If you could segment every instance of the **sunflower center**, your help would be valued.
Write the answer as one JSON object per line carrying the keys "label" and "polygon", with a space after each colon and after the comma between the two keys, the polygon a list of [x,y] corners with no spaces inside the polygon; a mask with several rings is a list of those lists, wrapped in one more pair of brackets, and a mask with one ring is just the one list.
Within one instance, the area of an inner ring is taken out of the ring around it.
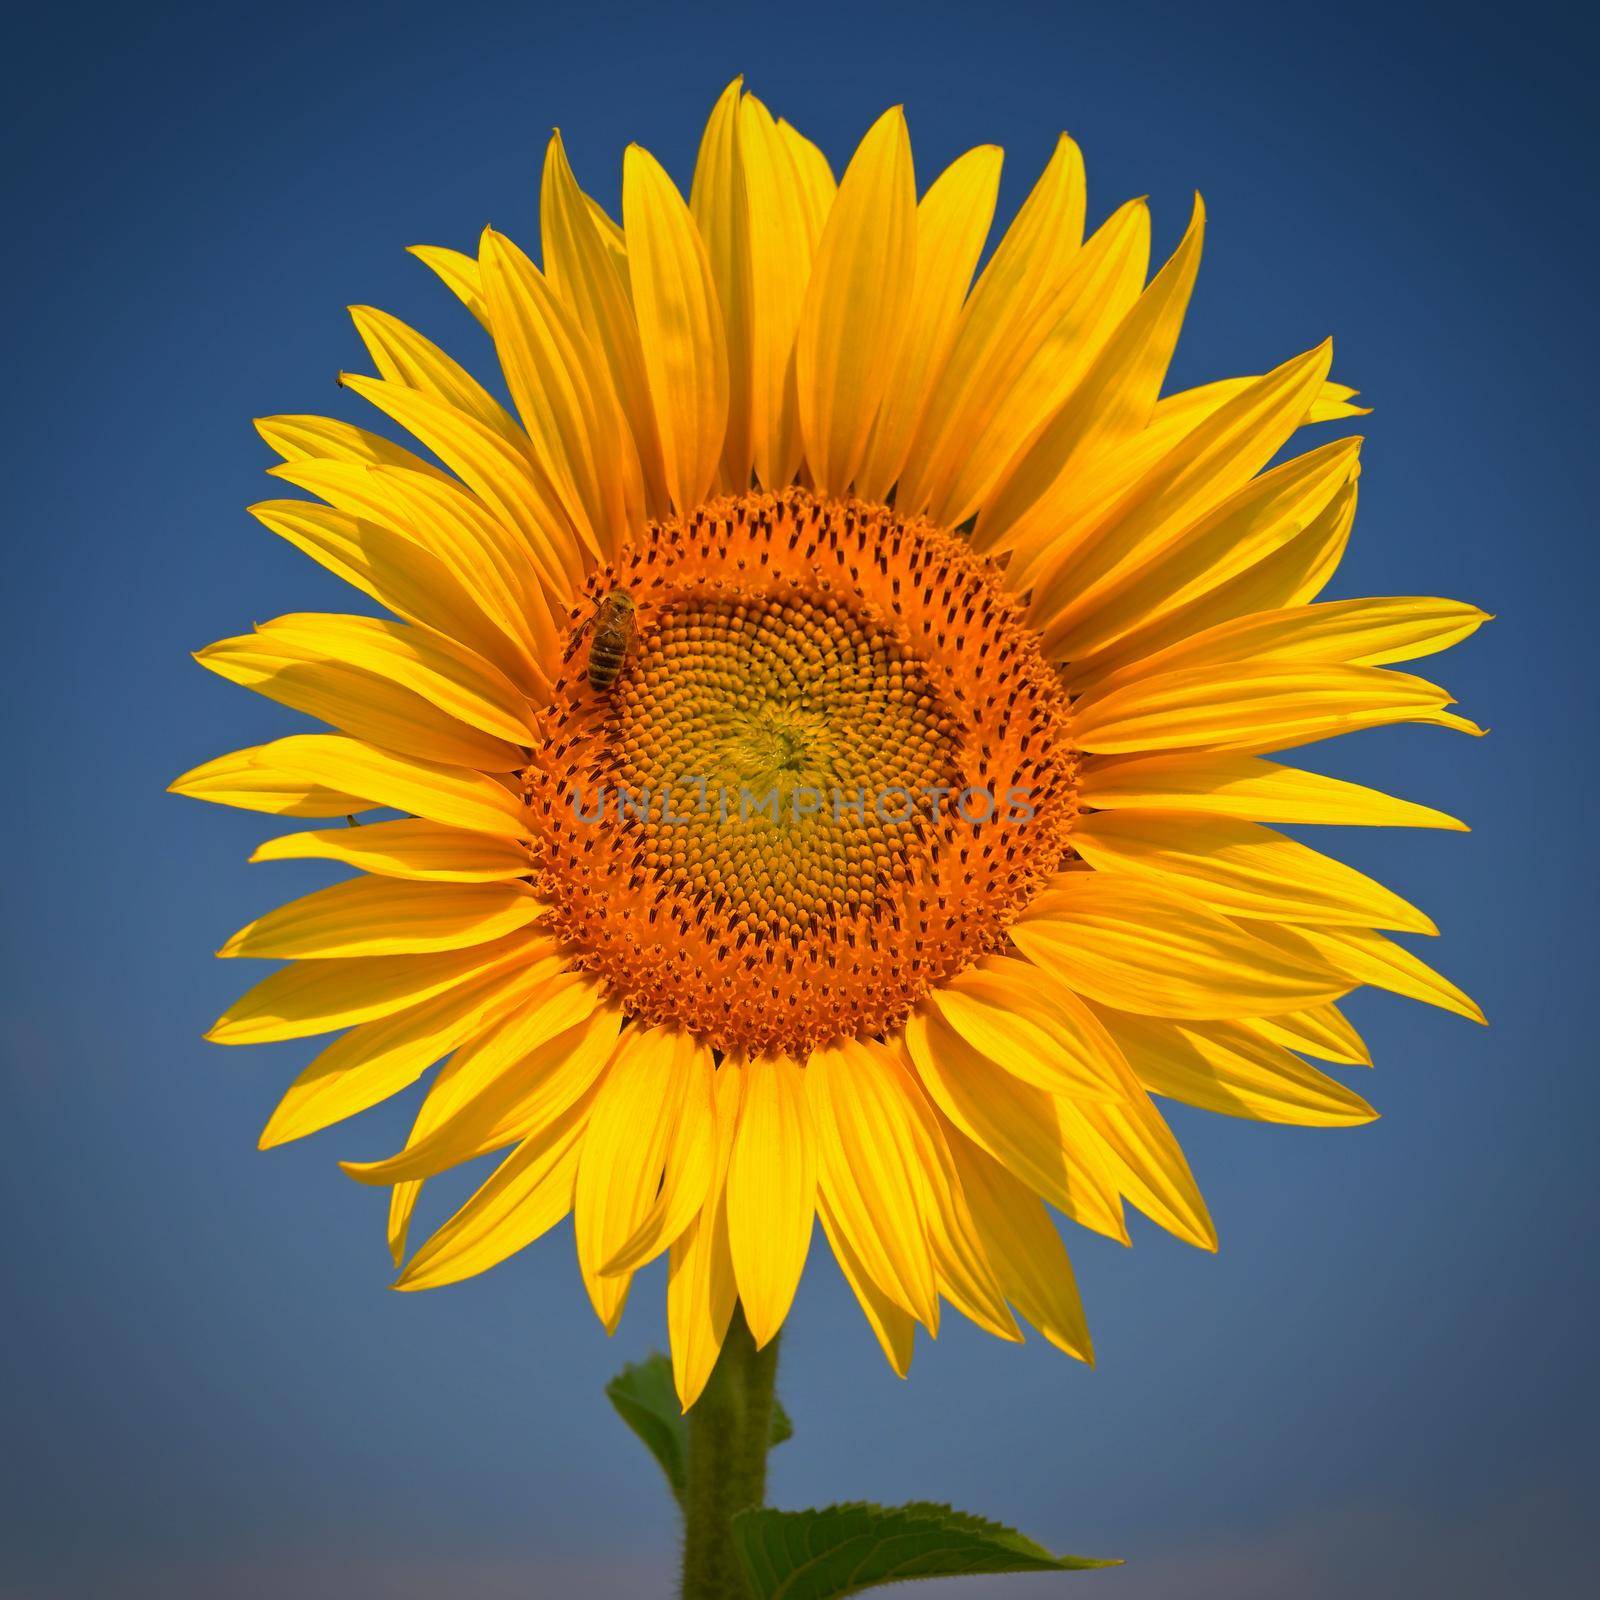
{"label": "sunflower center", "polygon": [[[538,884],[579,964],[605,977],[628,1013],[655,1024],[681,1024],[720,1050],[804,1052],[834,1036],[878,1033],[897,1024],[929,987],[1003,942],[1005,925],[1061,860],[1075,808],[1075,761],[1066,734],[1066,697],[994,573],[960,541],[923,522],[901,523],[887,509],[790,492],[732,497],[657,525],[594,577],[578,610],[545,744],[524,777],[537,828]],[[598,693],[586,675],[598,602],[619,587],[635,600],[634,627],[616,681]]]}

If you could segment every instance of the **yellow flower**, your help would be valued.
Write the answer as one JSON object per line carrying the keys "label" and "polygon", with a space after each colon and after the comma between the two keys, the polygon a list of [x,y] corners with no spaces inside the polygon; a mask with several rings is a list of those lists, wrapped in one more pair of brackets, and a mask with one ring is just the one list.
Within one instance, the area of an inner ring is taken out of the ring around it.
{"label": "yellow flower", "polygon": [[1124,1201],[1194,1245],[1214,1248],[1212,1222],[1153,1095],[1260,1120],[1339,1126],[1371,1118],[1366,1101],[1304,1060],[1369,1060],[1335,1001],[1371,984],[1482,1019],[1465,995],[1385,934],[1436,931],[1426,916],[1377,883],[1263,824],[1462,826],[1439,812],[1263,758],[1340,732],[1409,720],[1479,732],[1434,684],[1390,666],[1453,645],[1485,620],[1474,606],[1423,598],[1315,602],[1341,557],[1355,511],[1358,440],[1331,442],[1267,468],[1300,426],[1360,414],[1321,345],[1268,373],[1161,395],[1200,254],[1204,211],[1149,282],[1147,208],[1130,202],[1085,239],[1082,160],[1065,138],[978,277],[1002,155],[977,147],[918,194],[904,116],[893,109],[871,127],[837,185],[820,150],[734,83],[711,114],[688,204],[648,152],[626,151],[620,227],[578,189],[557,135],[542,175],[542,270],[508,237],[486,230],[477,254],[416,250],[490,333],[516,414],[419,332],[370,307],[352,313],[378,376],[343,379],[429,453],[327,418],[273,417],[258,425],[299,497],[256,505],[257,518],[398,618],[292,614],[199,652],[204,666],[332,725],[210,761],[176,782],[179,793],[295,818],[400,815],[273,838],[255,859],[328,859],[361,873],[251,922],[219,953],[289,960],[223,1015],[210,1037],[231,1044],[340,1032],[293,1084],[262,1134],[265,1147],[321,1130],[406,1088],[444,1058],[402,1152],[346,1170],[391,1192],[389,1240],[398,1264],[421,1183],[485,1152],[509,1150],[491,1177],[405,1264],[400,1288],[439,1286],[493,1266],[573,1213],[581,1277],[608,1331],[640,1266],[666,1252],[673,1363],[685,1405],[707,1379],[737,1301],[763,1344],[787,1315],[817,1218],[895,1370],[907,1370],[915,1323],[937,1332],[941,1299],[1003,1339],[1021,1338],[1013,1310],[1070,1355],[1092,1355],[1069,1264],[1047,1207],[1125,1241]]}

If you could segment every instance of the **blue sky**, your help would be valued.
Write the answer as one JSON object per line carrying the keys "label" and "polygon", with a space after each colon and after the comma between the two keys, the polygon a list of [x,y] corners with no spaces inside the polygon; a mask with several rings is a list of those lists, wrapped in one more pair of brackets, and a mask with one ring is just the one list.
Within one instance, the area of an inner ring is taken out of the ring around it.
{"label": "blue sky", "polygon": [[347,594],[244,516],[269,490],[252,416],[305,409],[360,416],[332,375],[362,358],[342,307],[368,301],[411,319],[482,370],[479,332],[402,246],[471,243],[486,220],[531,244],[543,142],[559,123],[581,181],[614,203],[623,145],[637,138],[686,183],[704,113],[735,71],[841,161],[882,106],[905,102],[924,179],[973,142],[1005,145],[1008,213],[1065,127],[1085,148],[1093,217],[1146,192],[1168,249],[1202,189],[1211,226],[1176,383],[1260,370],[1334,333],[1337,375],[1371,399],[1361,513],[1337,594],[1442,592],[1486,605],[1500,620],[1437,667],[1490,740],[1419,729],[1366,734],[1306,759],[1467,817],[1474,833],[1339,837],[1336,847],[1432,911],[1445,933],[1428,955],[1485,1003],[1493,1029],[1377,996],[1353,1005],[1379,1064],[1357,1082],[1385,1115],[1361,1131],[1303,1132],[1174,1113],[1223,1237],[1215,1259],[1138,1225],[1134,1250],[1072,1239],[1101,1361],[1098,1372],[952,1324],[898,1383],[819,1246],[786,1337],[782,1389],[799,1431],[774,1459],[775,1500],[937,1498],[1008,1518],[1056,1547],[1131,1558],[1111,1575],[948,1585],[950,1600],[1051,1594],[1082,1581],[1116,1600],[1573,1593],[1589,1545],[1578,1491],[1592,1461],[1594,1047],[1581,1016],[1593,990],[1593,53],[1557,8],[1074,5],[721,7],[287,4],[266,10],[169,6],[58,15],[13,46],[6,580],[2,588],[11,761],[4,1009],[6,1384],[0,1403],[0,1597],[584,1596],[665,1600],[677,1533],[656,1476],[601,1399],[610,1372],[664,1339],[659,1275],[648,1276],[609,1343],[586,1307],[564,1230],[480,1281],[426,1296],[389,1293],[380,1195],[350,1185],[336,1160],[387,1153],[405,1133],[410,1101],[266,1156],[254,1136],[305,1050],[220,1051],[199,1038],[241,979],[209,954],[237,924],[318,881],[310,868],[244,864],[267,820],[168,798],[165,782],[199,759],[288,730],[292,717],[201,672],[188,651],[284,611],[347,607]]}

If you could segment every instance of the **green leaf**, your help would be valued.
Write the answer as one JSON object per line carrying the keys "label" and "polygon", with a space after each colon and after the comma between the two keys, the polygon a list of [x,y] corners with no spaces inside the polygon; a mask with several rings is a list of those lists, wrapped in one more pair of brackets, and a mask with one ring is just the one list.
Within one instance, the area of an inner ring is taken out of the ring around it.
{"label": "green leaf", "polygon": [[620,1416],[651,1452],[666,1475],[673,1494],[681,1506],[685,1490],[688,1449],[688,1429],[676,1395],[669,1358],[656,1353],[640,1363],[626,1366],[608,1384],[605,1392]]}
{"label": "green leaf", "polygon": [[771,1447],[775,1447],[791,1438],[794,1432],[792,1421],[779,1400],[774,1396],[773,1405]]}
{"label": "green leaf", "polygon": [[982,1574],[1082,1570],[1121,1564],[1072,1556],[1057,1556],[1011,1528],[937,1504],[915,1503],[889,1508],[856,1503],[796,1513],[757,1508],[734,1516],[733,1537],[753,1595],[760,1600],[836,1600],[882,1584],[916,1579]]}
{"label": "green leaf", "polygon": [[[608,1385],[605,1393],[623,1420],[650,1451],[666,1475],[671,1490],[681,1506],[685,1490],[688,1453],[688,1425],[678,1401],[669,1357],[656,1352],[642,1362],[624,1367]],[[781,1404],[774,1398],[771,1445],[776,1446],[793,1436],[793,1424]]]}

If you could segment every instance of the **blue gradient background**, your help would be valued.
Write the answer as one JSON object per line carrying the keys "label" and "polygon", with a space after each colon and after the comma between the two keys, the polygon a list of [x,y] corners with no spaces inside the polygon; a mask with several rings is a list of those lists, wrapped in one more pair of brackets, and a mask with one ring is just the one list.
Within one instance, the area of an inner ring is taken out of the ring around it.
{"label": "blue gradient background", "polygon": [[1134,1558],[1111,1575],[948,1584],[950,1599],[1093,1591],[1123,1600],[1577,1593],[1594,1425],[1593,1136],[1593,850],[1594,445],[1592,52],[1552,7],[848,5],[542,8],[406,4],[164,8],[64,17],[12,47],[4,589],[9,754],[5,955],[0,1594],[13,1597],[666,1597],[677,1532],[662,1485],[600,1398],[610,1372],[664,1340],[658,1269],[608,1344],[584,1303],[565,1230],[486,1278],[435,1295],[390,1294],[380,1195],[352,1187],[334,1162],[391,1150],[409,1125],[410,1100],[267,1157],[253,1140],[305,1047],[223,1052],[199,1036],[247,975],[209,954],[243,920],[320,880],[311,868],[245,866],[270,821],[165,797],[165,782],[199,759],[288,730],[295,719],[195,668],[188,650],[286,610],[348,607],[350,594],[246,518],[244,504],[272,493],[250,417],[279,410],[359,414],[332,374],[363,361],[342,306],[368,300],[417,322],[482,369],[482,335],[402,245],[471,245],[486,219],[531,242],[544,137],[559,123],[583,182],[614,204],[623,143],[646,142],[686,184],[704,112],[735,71],[841,160],[883,104],[906,102],[924,180],[971,142],[1004,144],[1008,215],[1065,125],[1086,149],[1095,218],[1131,193],[1153,196],[1159,249],[1175,243],[1197,185],[1210,203],[1211,233],[1176,381],[1257,371],[1335,332],[1337,373],[1373,401],[1361,515],[1337,594],[1444,592],[1485,603],[1501,620],[1438,667],[1490,741],[1422,729],[1367,734],[1310,759],[1465,815],[1475,833],[1340,837],[1334,844],[1434,911],[1446,934],[1433,957],[1488,1006],[1493,1029],[1377,996],[1352,1007],[1375,1050],[1381,1122],[1353,1133],[1282,1130],[1175,1111],[1224,1239],[1214,1260],[1136,1223],[1136,1249],[1074,1242],[1101,1368],[987,1340],[954,1317],[903,1385],[890,1375],[819,1240],[786,1339],[782,1388],[800,1430],[774,1459],[775,1500],[938,1498],[1007,1517],[1058,1547]]}

